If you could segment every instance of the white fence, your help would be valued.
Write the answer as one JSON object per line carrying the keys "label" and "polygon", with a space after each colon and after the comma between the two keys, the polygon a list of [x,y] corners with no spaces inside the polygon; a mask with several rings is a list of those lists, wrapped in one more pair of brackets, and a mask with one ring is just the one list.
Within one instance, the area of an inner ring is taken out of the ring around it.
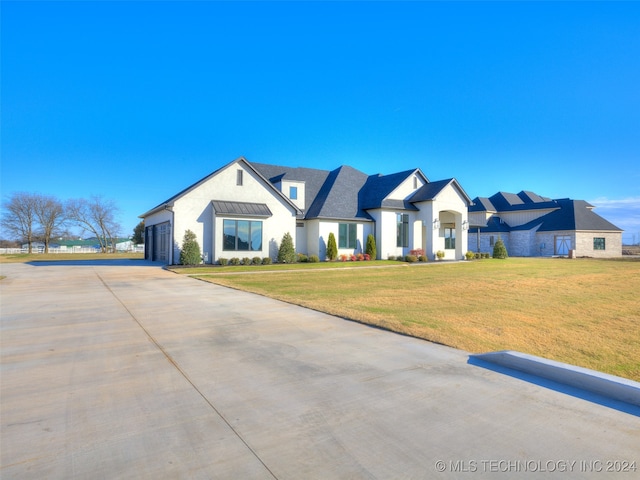
{"label": "white fence", "polygon": [[[50,247],[48,253],[53,254],[70,254],[97,253],[101,252],[99,248],[87,247]],[[7,254],[28,254],[28,248],[0,248],[0,255]],[[144,245],[137,245],[129,247],[128,249],[116,249],[116,253],[144,253]],[[40,254],[44,253],[44,247],[33,247],[32,253],[36,254]]]}

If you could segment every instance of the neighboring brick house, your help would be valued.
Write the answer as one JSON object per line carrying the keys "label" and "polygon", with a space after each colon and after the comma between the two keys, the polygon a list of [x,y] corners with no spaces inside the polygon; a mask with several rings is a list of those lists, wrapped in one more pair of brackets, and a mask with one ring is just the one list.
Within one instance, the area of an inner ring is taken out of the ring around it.
{"label": "neighboring brick house", "polygon": [[241,156],[140,216],[145,221],[145,258],[172,264],[178,262],[181,242],[187,228],[196,234],[205,263],[216,263],[220,257],[276,257],[280,241],[286,232],[292,234],[297,252],[325,259],[328,236],[333,233],[338,243],[339,254],[363,253],[369,233],[375,235],[377,246],[377,258],[386,258],[390,255],[405,255],[415,249],[422,249],[431,260],[438,250],[443,250],[447,259],[462,259],[467,248],[468,210],[471,200],[454,178],[431,183],[419,168],[389,175],[369,175],[346,165],[331,171],[308,168],[294,168],[249,162]]}
{"label": "neighboring brick house", "polygon": [[469,209],[470,228],[468,238],[469,250],[476,252],[492,252],[495,241],[501,237],[510,256],[544,256],[613,257],[622,255],[622,230],[594,212],[593,206],[583,200],[561,199],[554,200],[540,196],[532,192],[522,191],[517,194],[499,192],[490,197],[476,197]]}

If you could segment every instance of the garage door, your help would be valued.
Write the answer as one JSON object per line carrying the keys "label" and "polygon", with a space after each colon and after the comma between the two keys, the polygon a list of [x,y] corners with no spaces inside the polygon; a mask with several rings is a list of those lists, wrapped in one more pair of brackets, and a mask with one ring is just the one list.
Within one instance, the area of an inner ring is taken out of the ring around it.
{"label": "garage door", "polygon": [[153,244],[153,260],[165,263],[169,263],[170,232],[170,225],[168,221],[154,226],[153,239],[152,246]]}

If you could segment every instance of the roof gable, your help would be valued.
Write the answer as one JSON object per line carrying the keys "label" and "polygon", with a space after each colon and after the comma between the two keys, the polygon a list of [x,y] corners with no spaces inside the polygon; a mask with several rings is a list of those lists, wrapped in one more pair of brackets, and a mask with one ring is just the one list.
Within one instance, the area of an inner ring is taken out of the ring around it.
{"label": "roof gable", "polygon": [[455,189],[462,197],[468,206],[473,202],[455,179],[452,178],[443,180],[431,182],[424,185],[414,193],[414,195],[408,200],[412,203],[435,200],[440,193],[448,187]]}
{"label": "roof gable", "polygon": [[281,192],[243,157],[238,158],[220,168],[189,186],[145,213],[139,216],[139,218],[144,218],[160,210],[173,206],[175,202],[222,172],[235,165],[239,165],[255,174],[264,186],[272,192],[276,196],[282,200],[288,205],[293,208],[295,212],[300,212],[297,206]]}
{"label": "roof gable", "polygon": [[423,178],[425,182],[429,181],[419,169],[413,169],[388,175],[375,175],[369,176],[365,184],[359,197],[361,208],[364,210],[386,207],[395,208],[408,208],[414,210],[416,209],[403,199],[393,199],[389,198],[396,189],[411,176],[415,173],[419,173]]}

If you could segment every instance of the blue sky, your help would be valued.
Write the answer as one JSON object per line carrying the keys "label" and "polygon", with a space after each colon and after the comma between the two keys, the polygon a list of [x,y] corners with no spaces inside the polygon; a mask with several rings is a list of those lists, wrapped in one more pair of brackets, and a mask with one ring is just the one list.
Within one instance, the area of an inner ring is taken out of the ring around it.
{"label": "blue sky", "polygon": [[345,163],[372,175],[420,167],[430,180],[455,177],[471,197],[530,190],[547,197],[585,199],[597,206],[595,211],[625,230],[624,241],[640,240],[640,2],[495,2],[99,2],[1,2],[2,196],[21,190],[54,195],[62,199],[100,195],[118,202],[123,234],[131,234],[139,215],[240,155],[254,162],[333,169]]}

